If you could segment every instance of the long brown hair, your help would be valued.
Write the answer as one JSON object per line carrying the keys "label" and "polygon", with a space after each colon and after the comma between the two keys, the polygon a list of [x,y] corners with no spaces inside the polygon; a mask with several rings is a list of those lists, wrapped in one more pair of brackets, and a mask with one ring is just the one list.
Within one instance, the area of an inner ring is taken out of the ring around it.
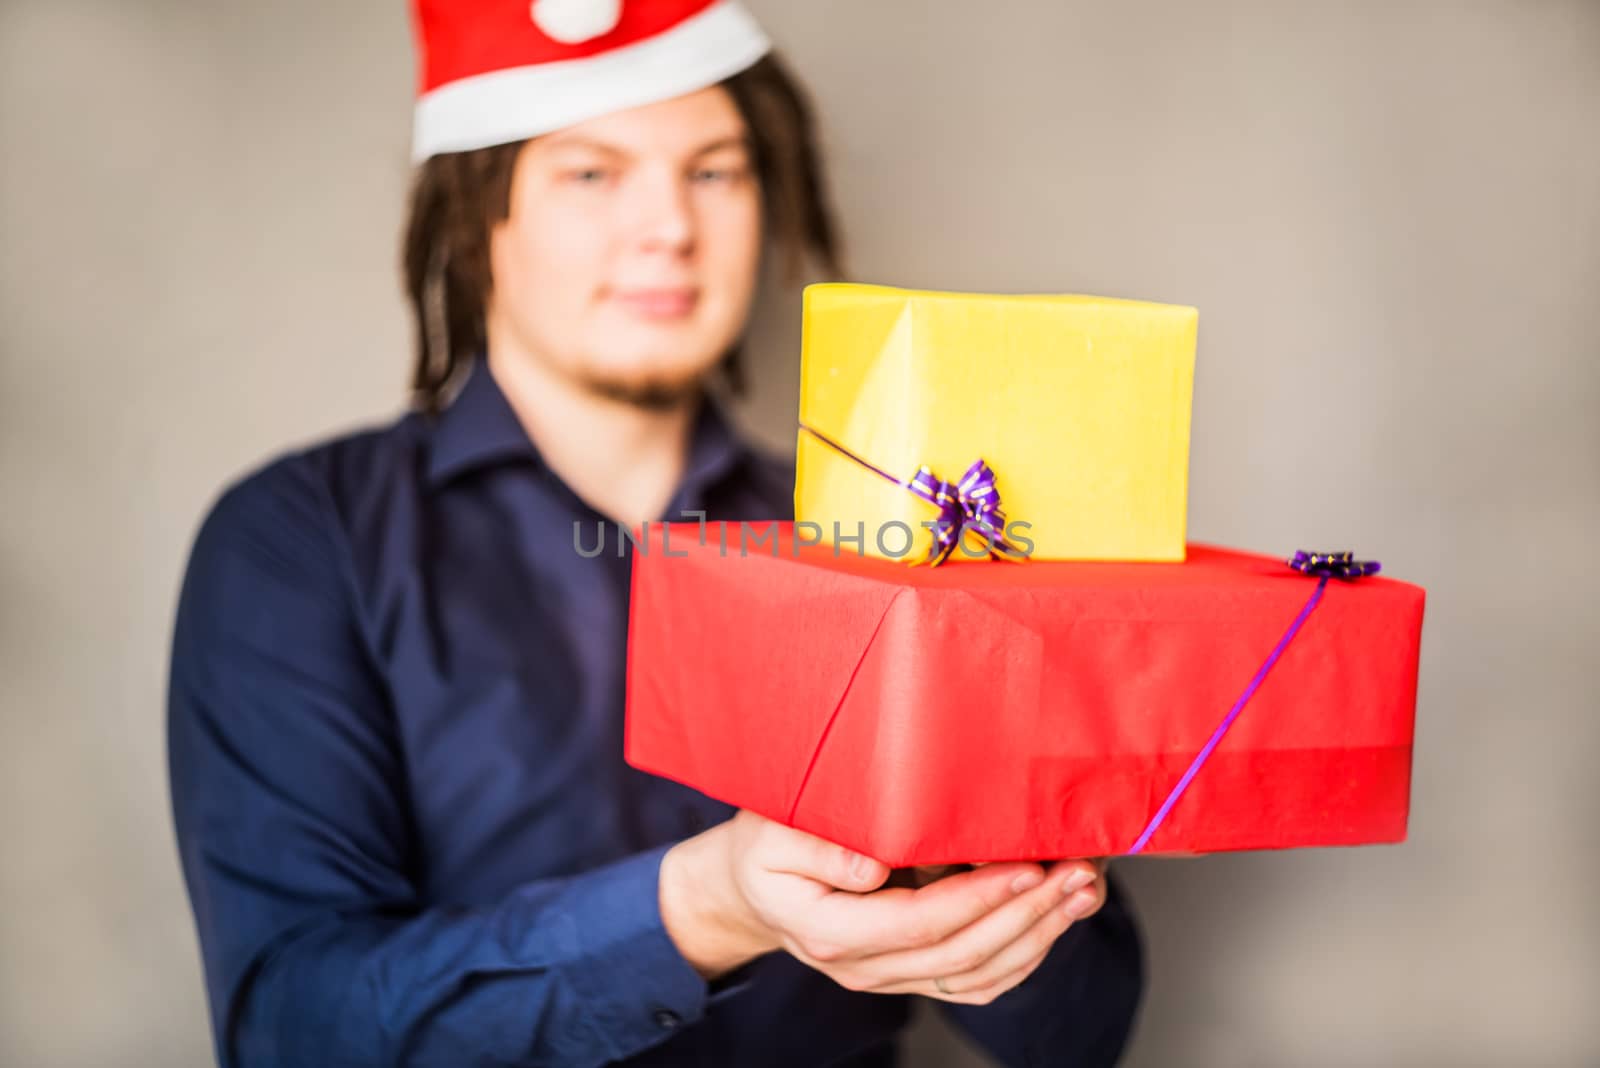
{"label": "long brown hair", "polygon": [[[484,314],[492,286],[488,248],[493,227],[508,217],[513,169],[525,141],[476,150],[436,155],[422,164],[414,177],[401,264],[415,332],[415,361],[411,384],[413,402],[425,412],[437,412],[457,372],[485,349]],[[841,274],[841,248],[828,197],[812,108],[803,89],[777,56],[772,54],[721,83],[734,100],[749,133],[753,162],[762,189],[767,239],[782,256],[785,275],[790,282],[800,279],[809,260],[832,276]],[[737,345],[720,365],[732,392],[744,387]]]}

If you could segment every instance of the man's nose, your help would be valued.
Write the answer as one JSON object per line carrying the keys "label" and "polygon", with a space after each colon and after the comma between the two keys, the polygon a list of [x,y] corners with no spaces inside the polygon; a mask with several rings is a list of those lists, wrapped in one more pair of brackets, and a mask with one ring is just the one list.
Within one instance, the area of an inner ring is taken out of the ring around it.
{"label": "man's nose", "polygon": [[685,253],[693,247],[695,232],[690,183],[687,177],[673,170],[661,168],[647,173],[637,187],[636,224],[641,246],[651,250]]}

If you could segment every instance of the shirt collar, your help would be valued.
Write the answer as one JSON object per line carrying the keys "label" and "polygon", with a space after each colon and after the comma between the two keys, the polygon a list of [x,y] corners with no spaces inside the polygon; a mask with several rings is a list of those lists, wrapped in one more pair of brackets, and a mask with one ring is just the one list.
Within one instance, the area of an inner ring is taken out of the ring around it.
{"label": "shirt collar", "polygon": [[[467,472],[511,459],[539,463],[539,452],[495,380],[485,359],[474,361],[467,378],[451,404],[438,416],[428,462],[427,475],[430,486],[438,487]],[[704,507],[706,492],[728,475],[751,453],[735,430],[730,418],[716,399],[705,395],[692,432],[689,455],[682,480],[669,508],[695,510]]]}
{"label": "shirt collar", "polygon": [[707,507],[706,497],[709,491],[736,471],[742,463],[753,456],[751,449],[737,433],[729,416],[714,397],[702,393],[702,399],[691,438],[689,452],[682,479],[664,519],[677,522],[683,517],[672,514],[673,510],[703,510]]}
{"label": "shirt collar", "polygon": [[538,453],[513,409],[494,379],[485,360],[477,359],[473,364],[464,383],[451,403],[439,416],[433,433],[427,473],[430,485],[440,486],[465,472],[500,461],[521,458],[536,461]]}

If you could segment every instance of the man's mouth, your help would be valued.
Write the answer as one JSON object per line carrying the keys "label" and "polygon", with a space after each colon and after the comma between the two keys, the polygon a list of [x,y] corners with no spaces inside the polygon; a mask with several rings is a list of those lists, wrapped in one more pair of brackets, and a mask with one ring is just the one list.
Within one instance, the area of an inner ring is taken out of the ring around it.
{"label": "man's mouth", "polygon": [[627,311],[642,318],[662,320],[680,319],[688,316],[694,311],[699,299],[699,290],[695,287],[634,287],[613,290],[610,298]]}

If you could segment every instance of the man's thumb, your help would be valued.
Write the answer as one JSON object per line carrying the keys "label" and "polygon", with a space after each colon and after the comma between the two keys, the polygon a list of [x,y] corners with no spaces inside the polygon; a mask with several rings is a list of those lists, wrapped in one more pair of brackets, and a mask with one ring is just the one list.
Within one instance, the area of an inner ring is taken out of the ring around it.
{"label": "man's thumb", "polygon": [[890,875],[890,868],[884,863],[822,838],[794,830],[795,841],[800,847],[797,851],[795,872],[840,889],[863,893],[874,890],[883,885]]}
{"label": "man's thumb", "polygon": [[839,856],[837,863],[845,870],[845,880],[834,884],[841,888],[859,892],[869,892],[882,886],[890,876],[891,870],[889,866],[868,856],[852,851],[840,846],[833,846]]}

